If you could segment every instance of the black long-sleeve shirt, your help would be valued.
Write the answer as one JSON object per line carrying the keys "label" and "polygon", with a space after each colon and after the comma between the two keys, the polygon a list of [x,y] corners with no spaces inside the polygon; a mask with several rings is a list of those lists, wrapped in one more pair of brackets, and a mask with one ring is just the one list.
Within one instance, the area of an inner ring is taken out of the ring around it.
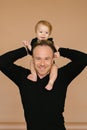
{"label": "black long-sleeve shirt", "polygon": [[43,78],[41,79],[38,77],[36,82],[30,81],[32,80],[27,79],[27,77],[30,73],[30,70],[20,66],[16,65],[14,62],[20,58],[21,58],[27,55],[26,51],[24,47],[17,49],[4,54],[1,56],[0,57],[0,70],[17,85],[19,89],[23,106],[24,110],[24,114],[27,126],[27,130],[65,130],[64,122],[64,118],[62,114],[64,110],[64,107],[67,89],[68,86],[73,79],[87,66],[87,54],[75,50],[63,48],[59,48],[59,50],[58,50],[61,56],[68,58],[71,60],[69,63],[58,69],[58,76],[55,82],[52,90],[46,90],[45,87],[49,80],[49,74]]}

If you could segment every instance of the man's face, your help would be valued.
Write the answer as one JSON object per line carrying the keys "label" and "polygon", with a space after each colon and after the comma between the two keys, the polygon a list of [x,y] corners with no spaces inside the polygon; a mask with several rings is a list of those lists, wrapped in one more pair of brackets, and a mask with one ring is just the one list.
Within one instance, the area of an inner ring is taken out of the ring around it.
{"label": "man's face", "polygon": [[33,60],[34,66],[39,77],[42,78],[46,76],[50,71],[53,64],[53,57],[54,55],[52,49],[48,46],[36,46],[38,47],[34,48],[33,53]]}

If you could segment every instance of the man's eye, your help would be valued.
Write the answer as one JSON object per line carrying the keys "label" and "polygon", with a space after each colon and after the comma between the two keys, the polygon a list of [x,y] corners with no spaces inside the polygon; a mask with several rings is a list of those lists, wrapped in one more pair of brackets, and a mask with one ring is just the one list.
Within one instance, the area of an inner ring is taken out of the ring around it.
{"label": "man's eye", "polygon": [[45,57],[45,60],[49,60],[48,56],[46,59]]}
{"label": "man's eye", "polygon": [[36,57],[36,60],[40,60],[39,56],[37,59]]}

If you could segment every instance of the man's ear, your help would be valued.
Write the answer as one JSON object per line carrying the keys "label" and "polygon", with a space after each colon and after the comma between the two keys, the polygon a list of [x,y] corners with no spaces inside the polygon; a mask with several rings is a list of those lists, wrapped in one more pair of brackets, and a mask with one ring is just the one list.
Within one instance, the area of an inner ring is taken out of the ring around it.
{"label": "man's ear", "polygon": [[55,64],[55,60],[53,60],[53,64]]}

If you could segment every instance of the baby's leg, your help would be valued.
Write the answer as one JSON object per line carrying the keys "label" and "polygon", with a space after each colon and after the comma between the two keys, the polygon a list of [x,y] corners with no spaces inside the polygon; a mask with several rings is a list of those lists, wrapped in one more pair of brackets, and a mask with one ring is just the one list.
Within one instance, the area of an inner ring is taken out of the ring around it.
{"label": "baby's leg", "polygon": [[29,74],[27,78],[33,81],[37,81],[37,76],[34,66],[32,59],[30,62],[30,66],[31,74]]}
{"label": "baby's leg", "polygon": [[53,87],[53,85],[57,77],[58,73],[58,68],[56,64],[54,63],[51,69],[49,82],[48,83],[45,88],[48,90],[51,90]]}

